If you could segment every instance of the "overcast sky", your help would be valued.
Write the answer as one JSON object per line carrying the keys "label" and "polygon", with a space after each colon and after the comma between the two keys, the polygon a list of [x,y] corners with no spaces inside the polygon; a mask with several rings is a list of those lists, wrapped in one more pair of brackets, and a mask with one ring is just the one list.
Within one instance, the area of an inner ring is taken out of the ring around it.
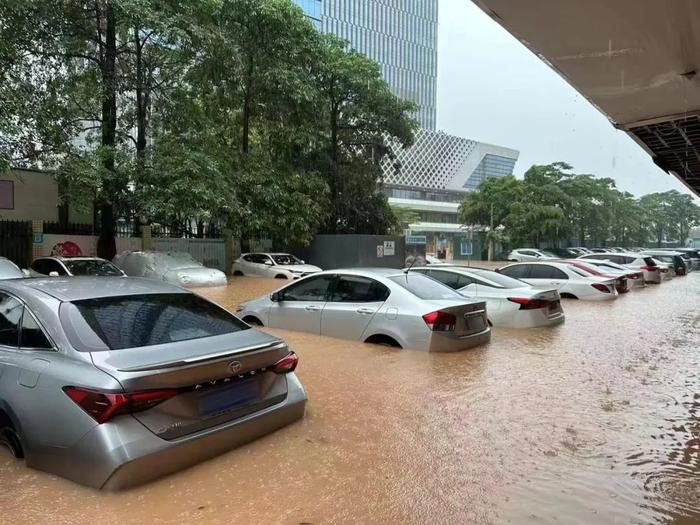
{"label": "overcast sky", "polygon": [[439,31],[438,128],[448,133],[519,150],[520,156],[514,172],[520,177],[532,164],[545,164],[560,160],[573,165],[576,172],[614,178],[619,188],[638,196],[647,193],[672,189],[690,193],[677,179],[656,167],[649,156],[624,133],[613,128],[607,119],[551,69],[469,0],[439,0]]}

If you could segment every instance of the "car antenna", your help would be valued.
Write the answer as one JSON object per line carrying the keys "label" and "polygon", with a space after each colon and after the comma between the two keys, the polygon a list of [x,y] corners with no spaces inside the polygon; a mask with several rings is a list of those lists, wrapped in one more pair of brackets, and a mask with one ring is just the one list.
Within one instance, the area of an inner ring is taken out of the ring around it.
{"label": "car antenna", "polygon": [[409,270],[413,267],[415,263],[418,258],[418,256],[414,256],[413,261],[412,259],[411,263],[408,268],[404,269],[404,273],[406,274],[407,277]]}

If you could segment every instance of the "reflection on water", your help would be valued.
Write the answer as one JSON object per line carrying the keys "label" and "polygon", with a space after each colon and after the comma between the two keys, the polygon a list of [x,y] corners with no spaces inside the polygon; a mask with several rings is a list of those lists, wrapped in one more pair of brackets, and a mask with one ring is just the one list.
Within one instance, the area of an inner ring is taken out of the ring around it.
{"label": "reflection on water", "polygon": [[[290,332],[273,331],[288,340],[300,356],[299,374],[311,398],[305,420],[215,459],[142,487],[115,494],[99,493],[30,469],[0,451],[0,523],[70,523],[91,522],[112,523],[327,523],[331,522],[398,523],[699,523],[700,514],[700,274],[692,275],[629,294],[610,304],[565,301],[567,323],[556,328],[527,331],[495,329],[490,345],[459,354],[434,354],[396,350]],[[226,288],[201,291],[227,308],[277,287],[281,282],[239,277]]]}

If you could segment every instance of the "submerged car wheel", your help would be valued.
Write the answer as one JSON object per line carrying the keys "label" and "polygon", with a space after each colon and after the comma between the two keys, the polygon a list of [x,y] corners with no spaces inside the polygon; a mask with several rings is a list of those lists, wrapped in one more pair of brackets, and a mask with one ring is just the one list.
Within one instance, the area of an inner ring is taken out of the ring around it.
{"label": "submerged car wheel", "polygon": [[243,317],[243,321],[252,326],[256,326],[260,327],[264,326],[262,322],[257,318],[252,316],[248,316],[244,318]]}
{"label": "submerged car wheel", "polygon": [[287,275],[279,274],[275,276],[275,279],[288,279]]}
{"label": "submerged car wheel", "polygon": [[0,444],[7,447],[15,458],[20,459],[24,458],[24,455],[21,443],[19,437],[13,428],[9,426],[5,426],[0,429]]}
{"label": "submerged car wheel", "polygon": [[402,348],[398,342],[392,338],[381,334],[371,336],[364,341],[367,344],[371,344],[396,348]]}
{"label": "submerged car wheel", "polygon": [[244,276],[244,275],[241,271],[237,270],[233,272],[233,275],[236,276]]}
{"label": "submerged car wheel", "polygon": [[574,295],[569,293],[561,293],[560,296],[564,299],[572,299],[576,300],[579,298]]}

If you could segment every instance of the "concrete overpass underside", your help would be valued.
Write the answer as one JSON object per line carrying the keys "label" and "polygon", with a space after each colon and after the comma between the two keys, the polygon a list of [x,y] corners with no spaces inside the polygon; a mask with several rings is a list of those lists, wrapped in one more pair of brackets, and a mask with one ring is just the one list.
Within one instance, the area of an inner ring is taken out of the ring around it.
{"label": "concrete overpass underside", "polygon": [[561,75],[576,89],[609,118],[613,125],[626,132],[651,155],[657,165],[675,176],[696,193],[700,195],[700,0],[472,0],[482,9]]}

